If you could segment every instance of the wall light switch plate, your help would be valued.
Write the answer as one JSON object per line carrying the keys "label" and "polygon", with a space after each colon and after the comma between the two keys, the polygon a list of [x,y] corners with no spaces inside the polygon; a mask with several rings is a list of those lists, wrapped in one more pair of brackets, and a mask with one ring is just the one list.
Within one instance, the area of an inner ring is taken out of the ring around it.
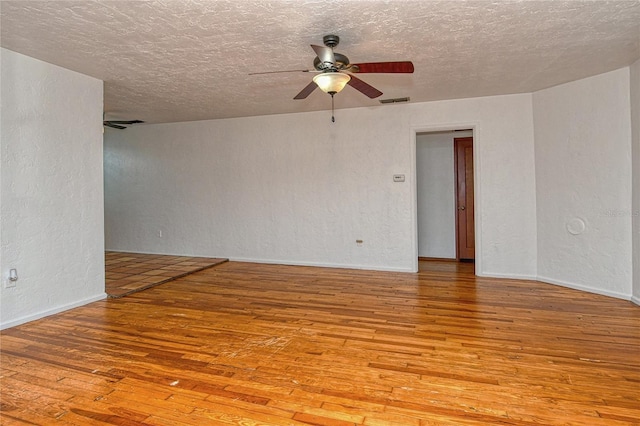
{"label": "wall light switch plate", "polygon": [[396,182],[405,182],[405,175],[403,174],[394,174],[393,177],[393,181]]}

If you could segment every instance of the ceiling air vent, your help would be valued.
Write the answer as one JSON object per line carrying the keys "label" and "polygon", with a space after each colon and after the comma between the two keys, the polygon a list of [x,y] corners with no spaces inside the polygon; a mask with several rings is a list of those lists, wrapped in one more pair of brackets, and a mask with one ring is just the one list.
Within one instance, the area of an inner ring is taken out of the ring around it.
{"label": "ceiling air vent", "polygon": [[382,104],[387,104],[398,103],[407,102],[411,99],[408,97],[403,97],[401,98],[385,99],[378,101]]}

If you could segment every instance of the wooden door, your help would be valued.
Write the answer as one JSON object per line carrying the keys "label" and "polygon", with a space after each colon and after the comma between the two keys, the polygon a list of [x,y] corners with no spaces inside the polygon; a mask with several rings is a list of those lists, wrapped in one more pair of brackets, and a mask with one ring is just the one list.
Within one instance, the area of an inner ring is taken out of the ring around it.
{"label": "wooden door", "polygon": [[473,137],[454,138],[455,165],[456,183],[456,202],[457,206],[456,225],[457,255],[458,260],[475,260],[474,210],[474,181],[473,158]]}

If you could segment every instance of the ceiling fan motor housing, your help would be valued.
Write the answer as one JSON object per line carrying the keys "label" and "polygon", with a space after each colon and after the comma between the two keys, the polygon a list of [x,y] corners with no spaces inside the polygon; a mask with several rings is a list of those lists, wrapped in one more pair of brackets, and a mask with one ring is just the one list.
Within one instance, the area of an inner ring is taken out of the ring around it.
{"label": "ceiling fan motor housing", "polygon": [[345,55],[338,53],[334,53],[335,61],[334,67],[329,68],[317,57],[314,60],[313,64],[315,69],[319,71],[323,71],[332,70],[332,68],[335,68],[334,71],[342,70],[348,68],[349,64],[349,59]]}

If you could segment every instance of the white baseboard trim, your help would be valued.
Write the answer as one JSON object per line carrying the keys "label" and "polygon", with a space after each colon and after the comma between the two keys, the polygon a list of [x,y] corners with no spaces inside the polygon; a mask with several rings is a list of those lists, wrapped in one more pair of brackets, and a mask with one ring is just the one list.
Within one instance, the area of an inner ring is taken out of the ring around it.
{"label": "white baseboard trim", "polygon": [[534,280],[534,281],[538,279],[536,275],[516,274],[495,273],[491,272],[480,272],[476,271],[476,276],[480,277],[493,278],[517,279],[520,280]]}
{"label": "white baseboard trim", "polygon": [[371,265],[336,264],[331,263],[317,262],[292,261],[288,260],[259,259],[250,258],[229,258],[230,261],[254,263],[271,264],[298,266],[320,267],[331,268],[366,270],[388,272],[393,272],[414,273],[413,269],[409,267],[407,268],[400,268]]}
{"label": "white baseboard trim", "polygon": [[626,300],[631,300],[631,295],[603,289],[600,289],[582,285],[564,281],[542,276],[538,276],[538,281],[550,284],[557,285],[573,289],[587,292],[616,298]]}
{"label": "white baseboard trim", "polygon": [[543,276],[534,276],[526,275],[483,272],[476,272],[476,275],[480,277],[493,278],[502,278],[528,280],[538,281],[548,284],[561,286],[563,287],[590,293],[602,295],[630,301],[640,306],[640,298],[627,294],[606,290],[600,289],[551,278]]}
{"label": "white baseboard trim", "polygon": [[103,292],[97,295],[67,304],[26,316],[0,324],[0,330],[2,330],[16,326],[52,315],[78,307],[97,301],[107,299],[107,294]]}

